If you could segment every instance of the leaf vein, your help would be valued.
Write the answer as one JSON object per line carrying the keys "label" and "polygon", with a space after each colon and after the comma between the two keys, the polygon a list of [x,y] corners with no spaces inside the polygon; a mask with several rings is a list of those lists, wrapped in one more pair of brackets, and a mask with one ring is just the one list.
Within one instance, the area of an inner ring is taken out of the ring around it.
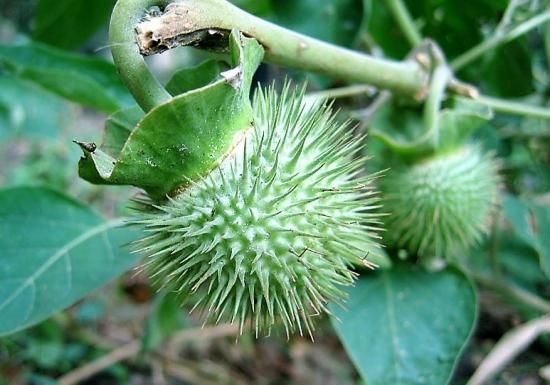
{"label": "leaf vein", "polygon": [[34,286],[35,281],[70,250],[91,238],[101,233],[124,224],[124,219],[114,219],[93,227],[79,236],[64,245],[55,253],[48,257],[42,265],[30,276],[9,296],[2,302],[0,304],[0,312],[17,298],[28,286],[32,285]]}

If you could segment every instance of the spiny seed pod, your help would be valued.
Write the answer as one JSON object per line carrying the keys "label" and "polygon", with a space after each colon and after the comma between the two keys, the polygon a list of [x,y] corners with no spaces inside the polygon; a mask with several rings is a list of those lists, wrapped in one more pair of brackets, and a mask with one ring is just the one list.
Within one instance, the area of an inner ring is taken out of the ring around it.
{"label": "spiny seed pod", "polygon": [[290,91],[287,85],[280,96],[272,89],[257,92],[254,99],[254,124],[243,143],[216,169],[162,205],[150,206],[135,223],[145,226],[150,235],[137,243],[138,249],[148,257],[145,268],[159,284],[184,296],[191,296],[195,306],[203,310],[208,320],[217,322],[223,319],[239,322],[242,329],[246,319],[250,319],[256,331],[269,331],[275,320],[281,320],[287,332],[312,332],[312,316],[328,312],[327,302],[342,300],[344,296],[341,286],[352,285],[356,275],[350,268],[356,262],[372,267],[365,257],[378,246],[373,240],[379,224],[375,210],[378,199],[372,187],[373,176],[363,176],[364,159],[355,158],[361,146],[347,123],[339,123],[328,106],[304,107],[303,92]]}
{"label": "spiny seed pod", "polygon": [[478,148],[466,146],[450,153],[435,155],[411,167],[394,170],[383,181],[381,185],[384,201],[384,210],[390,214],[386,220],[388,243],[405,248],[421,257],[452,258],[480,239],[487,230],[491,214],[497,201],[499,186],[498,163],[490,154],[482,154]]}

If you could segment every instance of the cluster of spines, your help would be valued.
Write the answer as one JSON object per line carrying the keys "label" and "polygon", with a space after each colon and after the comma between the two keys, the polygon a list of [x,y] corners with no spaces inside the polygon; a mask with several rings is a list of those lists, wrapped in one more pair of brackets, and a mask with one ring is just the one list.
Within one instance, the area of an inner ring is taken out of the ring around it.
{"label": "cluster of spines", "polygon": [[381,187],[384,197],[384,208],[389,214],[386,221],[387,236],[390,243],[405,248],[421,257],[452,259],[478,241],[487,232],[491,218],[497,203],[500,180],[498,173],[499,165],[491,154],[483,154],[478,147],[466,146],[449,153],[436,155],[415,165],[394,170],[383,180]]}
{"label": "cluster of spines", "polygon": [[344,296],[341,286],[352,285],[356,275],[351,268],[356,262],[371,266],[365,257],[371,252],[376,252],[379,224],[378,216],[374,212],[378,199],[372,188],[373,176],[363,176],[364,159],[357,158],[362,142],[353,136],[348,123],[340,123],[327,105],[305,106],[302,92],[292,91],[287,84],[279,97],[273,88],[257,92],[254,101],[254,127],[243,145],[210,174],[164,204],[151,206],[134,222],[145,226],[150,235],[137,243],[137,249],[148,257],[144,267],[160,285],[185,296],[192,295],[195,306],[205,311],[207,319],[217,322],[223,319],[240,322],[241,330],[248,318],[256,331],[269,330],[276,319],[281,320],[287,334],[296,330],[311,334],[313,326],[311,316],[328,312],[327,302],[343,300]]}

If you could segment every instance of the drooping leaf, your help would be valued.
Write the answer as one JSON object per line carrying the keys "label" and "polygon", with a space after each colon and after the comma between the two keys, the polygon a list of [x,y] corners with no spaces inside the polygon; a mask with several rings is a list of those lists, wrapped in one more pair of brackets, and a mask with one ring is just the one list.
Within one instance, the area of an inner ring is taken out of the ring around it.
{"label": "drooping leaf", "polygon": [[113,64],[103,60],[70,53],[38,43],[31,43],[23,45],[14,46],[6,45],[0,45],[0,69],[4,69],[18,77],[23,78],[47,90],[71,101],[105,112],[113,112],[124,107],[132,105],[133,100],[120,79]]}
{"label": "drooping leaf", "polygon": [[178,95],[149,112],[132,131],[119,154],[109,154],[91,144],[79,143],[85,153],[79,164],[79,175],[92,183],[103,184],[129,184],[143,188],[154,198],[161,198],[178,187],[186,184],[212,169],[238,141],[244,131],[251,126],[252,116],[249,94],[253,75],[263,56],[263,50],[257,42],[234,32],[230,40],[230,53],[232,69],[221,74],[220,79],[201,88]]}
{"label": "drooping leaf", "polygon": [[[102,145],[102,150],[110,156],[115,158],[118,157],[133,130],[144,116],[143,111],[137,106],[133,106],[116,112],[107,118]],[[208,60],[195,67],[180,70],[175,73],[166,86],[167,91],[176,96],[184,93],[207,85],[219,77],[221,72],[227,67],[221,62],[213,60]]]}
{"label": "drooping leaf", "polygon": [[[471,133],[492,118],[492,111],[488,107],[467,99],[459,97],[454,97],[447,106],[440,111],[438,125],[426,129],[421,112],[414,110],[409,110],[389,105],[377,112],[371,125],[371,133],[393,151],[402,155],[410,155],[419,156],[428,154],[436,150],[451,150],[460,146],[467,140]],[[433,141],[435,136],[437,140]]]}
{"label": "drooping leaf", "polygon": [[426,272],[415,266],[402,264],[390,270],[362,276],[354,287],[347,289],[349,298],[345,309],[332,307],[336,318],[332,321],[337,333],[365,383],[372,385],[398,384],[403,385],[446,385],[451,375],[457,360],[475,324],[477,308],[475,292],[470,282],[461,272],[449,269],[435,273]]}
{"label": "drooping leaf", "polygon": [[98,288],[128,269],[137,262],[137,256],[120,247],[135,238],[135,232],[121,227],[121,220],[107,221],[83,205],[56,192],[42,188],[21,187],[0,191],[0,298],[0,335],[12,333],[34,324],[67,307],[91,291]]}
{"label": "drooping leaf", "polygon": [[38,138],[56,138],[61,128],[67,122],[69,114],[65,103],[56,96],[25,80],[0,75],[0,141],[8,139],[15,135],[19,135]]}
{"label": "drooping leaf", "polygon": [[68,49],[76,48],[84,43],[102,26],[106,25],[116,0],[96,0],[92,1],[82,0],[39,0],[36,8],[35,15],[33,37],[35,39],[61,48]]}
{"label": "drooping leaf", "polygon": [[454,147],[459,143],[463,143],[471,135],[473,131],[482,126],[493,117],[492,110],[488,107],[465,98],[461,98],[457,97],[452,100],[451,106],[443,109],[440,116],[440,122],[439,147],[445,151]]}

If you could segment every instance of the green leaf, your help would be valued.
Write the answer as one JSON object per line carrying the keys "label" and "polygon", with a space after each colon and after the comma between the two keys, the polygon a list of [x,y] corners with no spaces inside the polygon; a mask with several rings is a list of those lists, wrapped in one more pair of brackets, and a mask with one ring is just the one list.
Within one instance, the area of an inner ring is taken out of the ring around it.
{"label": "green leaf", "polygon": [[536,239],[530,220],[531,214],[529,210],[529,206],[521,200],[514,196],[509,194],[505,194],[503,200],[502,205],[503,213],[512,226],[513,229],[522,240],[534,248],[536,247]]}
{"label": "green leaf", "polygon": [[[149,112],[132,131],[119,154],[110,154],[102,149],[96,149],[94,144],[79,143],[85,153],[79,164],[79,175],[92,183],[105,184],[129,184],[143,188],[153,197],[158,199],[208,172],[220,162],[231,148],[242,138],[242,133],[251,126],[252,116],[249,94],[253,75],[260,63],[263,56],[263,49],[255,40],[247,38],[234,32],[231,36],[230,52],[232,69],[223,73],[220,79],[201,88],[178,95]],[[106,143],[113,141],[107,130]]]}
{"label": "green leaf", "polygon": [[481,70],[481,78],[483,86],[487,94],[510,98],[527,96],[535,91],[531,59],[531,53],[525,38],[521,38],[512,41],[489,52]]}
{"label": "green leaf", "polygon": [[[503,232],[498,235],[500,241],[496,253],[499,262],[501,266],[502,274],[506,279],[515,285],[519,285],[525,289],[537,294],[547,281],[547,278],[541,268],[539,255],[536,250],[531,247],[520,239],[509,232]],[[487,251],[482,257],[489,262],[491,257]]]}
{"label": "green leaf", "polygon": [[[373,137],[377,138],[393,151],[399,154],[407,156],[420,156],[429,154],[436,150],[440,151],[451,150],[462,145],[476,129],[480,127],[493,117],[492,112],[488,107],[462,97],[454,97],[439,113],[439,120],[438,124],[426,130],[421,113],[416,110],[403,108],[402,106],[388,105],[377,112],[371,125],[371,132]],[[432,140],[437,136],[437,141]]]}
{"label": "green leaf", "polygon": [[550,279],[550,207],[546,206],[535,206],[533,209],[536,222],[536,235],[538,242],[537,249],[539,256],[541,268],[546,276]]}
{"label": "green leaf", "polygon": [[111,156],[115,157],[119,155],[123,147],[134,128],[144,116],[142,109],[138,106],[134,106],[126,109],[120,110],[108,117],[105,124],[105,129],[104,140],[102,144],[102,150]]}
{"label": "green leaf", "polygon": [[166,85],[166,90],[171,94],[175,96],[207,85],[218,78],[221,72],[227,69],[225,63],[215,60],[207,60],[194,67],[187,68],[177,71]]}
{"label": "green leaf", "polygon": [[181,301],[175,293],[162,292],[156,297],[151,309],[150,314],[146,322],[144,334],[142,340],[142,349],[145,351],[151,351],[155,349],[168,337],[176,331],[182,328],[187,324],[181,306]]}
{"label": "green leaf", "polygon": [[459,271],[449,269],[435,273],[427,272],[416,266],[401,264],[390,270],[361,276],[354,288],[346,288],[349,298],[345,309],[331,307],[337,319],[332,322],[345,348],[365,382],[371,385],[442,385],[447,384],[462,350],[469,338],[475,324],[477,309],[476,293],[469,280]]}
{"label": "green leaf", "polygon": [[12,138],[13,136],[18,135],[39,138],[55,138],[58,136],[60,129],[68,120],[67,105],[60,99],[54,95],[27,81],[15,78],[0,75],[0,141]]}
{"label": "green leaf", "polygon": [[504,215],[511,225],[516,235],[529,246],[538,254],[541,268],[545,275],[550,277],[550,207],[536,205],[532,203],[524,201],[510,194],[506,194],[503,200],[502,207]]}
{"label": "green leaf", "polygon": [[355,40],[362,20],[362,0],[327,0],[320,2],[317,0],[277,0],[272,3],[275,22],[298,32],[326,41],[340,45],[347,46],[351,46]]}
{"label": "green leaf", "polygon": [[103,60],[66,52],[39,43],[28,43],[30,44],[16,46],[0,45],[0,69],[5,69],[18,77],[26,79],[49,91],[74,102],[105,112],[113,112],[124,107],[128,107],[134,103],[132,98],[120,79],[113,65]]}
{"label": "green leaf", "polygon": [[453,148],[465,142],[476,129],[482,126],[492,119],[493,113],[489,107],[468,99],[460,97],[456,97],[451,100],[451,104],[442,110],[440,114],[440,119],[439,148],[444,150]]}
{"label": "green leaf", "polygon": [[40,41],[62,48],[67,49],[77,48],[84,43],[101,27],[107,24],[112,8],[117,0],[95,0],[91,1],[83,0],[39,0],[35,12],[33,39]]}
{"label": "green leaf", "polygon": [[32,325],[69,306],[94,289],[98,288],[128,269],[137,262],[138,257],[119,247],[135,237],[135,232],[120,227],[122,220],[106,221],[83,205],[58,193],[42,188],[23,187],[0,191],[0,257],[0,335],[12,333]]}

